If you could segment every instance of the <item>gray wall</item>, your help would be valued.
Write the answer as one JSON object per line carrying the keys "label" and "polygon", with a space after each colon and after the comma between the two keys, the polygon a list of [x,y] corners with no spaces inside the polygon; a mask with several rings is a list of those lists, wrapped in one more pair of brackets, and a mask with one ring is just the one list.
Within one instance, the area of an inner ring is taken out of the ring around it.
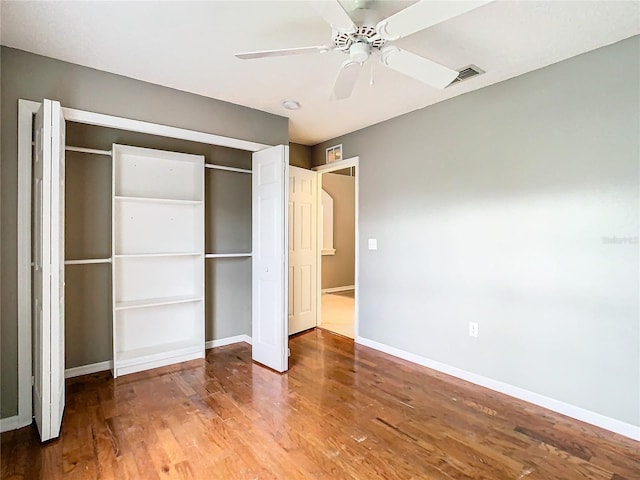
{"label": "gray wall", "polygon": [[[111,157],[73,152],[67,152],[65,160],[65,259],[107,258],[111,256]],[[89,265],[70,265],[65,268],[65,363],[67,368],[112,360],[112,325],[111,266],[104,264]],[[68,144],[78,146],[76,130],[73,124],[68,124]],[[95,142],[96,147],[108,149],[111,147]]]}
{"label": "gray wall", "polygon": [[213,133],[272,145],[288,143],[288,119],[244,107],[71,64],[9,48],[1,47],[0,54],[1,84],[0,91],[2,125],[0,130],[1,146],[1,221],[2,227],[1,264],[1,352],[0,417],[7,417],[17,414],[17,302],[16,287],[17,265],[16,261],[17,247],[17,102],[20,98],[38,101],[47,98],[58,100],[65,106]]}
{"label": "gray wall", "polygon": [[334,199],[334,230],[334,241],[335,255],[322,255],[322,289],[354,285],[355,257],[355,177],[334,173],[327,173],[322,175],[322,188]]}
{"label": "gray wall", "polygon": [[[323,163],[324,147],[342,142],[345,158],[360,155],[360,335],[376,341],[636,425],[640,425],[639,229],[640,37],[635,37],[315,146],[314,164]],[[468,322],[479,321],[479,338],[468,337]],[[378,251],[367,251],[367,238],[378,238]]]}
{"label": "gray wall", "polygon": [[306,169],[311,169],[311,147],[305,145],[294,143],[289,143],[289,163],[290,165]]}
{"label": "gray wall", "polygon": [[[207,169],[205,175],[205,253],[250,253],[252,249],[251,196],[251,176],[246,174]],[[251,335],[251,258],[219,258],[205,260],[205,337],[207,341],[243,334]]]}

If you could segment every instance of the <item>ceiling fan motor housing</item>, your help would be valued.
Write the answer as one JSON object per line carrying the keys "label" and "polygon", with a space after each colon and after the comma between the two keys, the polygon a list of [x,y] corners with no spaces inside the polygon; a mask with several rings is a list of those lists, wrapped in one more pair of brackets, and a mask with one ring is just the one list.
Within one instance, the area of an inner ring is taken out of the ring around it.
{"label": "ceiling fan motor housing", "polygon": [[349,52],[351,46],[355,43],[360,42],[364,42],[370,45],[371,48],[378,49],[382,47],[387,41],[380,37],[376,33],[375,27],[370,25],[363,25],[358,27],[353,33],[349,33],[341,31],[334,30],[332,40],[335,47],[346,52]]}
{"label": "ceiling fan motor housing", "polygon": [[367,42],[363,41],[359,41],[352,44],[349,50],[349,53],[351,61],[361,63],[365,62],[369,58],[371,47]]}

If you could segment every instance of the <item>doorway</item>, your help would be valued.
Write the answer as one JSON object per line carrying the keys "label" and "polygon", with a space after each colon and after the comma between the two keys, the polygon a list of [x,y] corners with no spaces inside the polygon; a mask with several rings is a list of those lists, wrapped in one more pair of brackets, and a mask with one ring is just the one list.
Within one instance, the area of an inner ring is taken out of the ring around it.
{"label": "doorway", "polygon": [[318,219],[319,228],[318,295],[318,327],[354,339],[356,335],[356,293],[357,209],[357,158],[323,166],[318,169],[319,214]]}

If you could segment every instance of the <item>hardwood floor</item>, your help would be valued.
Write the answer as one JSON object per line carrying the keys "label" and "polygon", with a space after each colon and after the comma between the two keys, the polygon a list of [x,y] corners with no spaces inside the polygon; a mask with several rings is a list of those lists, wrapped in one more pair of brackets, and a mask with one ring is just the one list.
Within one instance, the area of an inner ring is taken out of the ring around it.
{"label": "hardwood floor", "polygon": [[289,374],[280,375],[250,362],[250,346],[241,343],[208,351],[206,359],[113,379],[105,372],[68,381],[67,404],[61,438],[41,446],[33,426],[1,435],[1,479],[158,479],[162,478],[241,479],[533,479],[640,479],[640,443],[357,345],[350,340],[318,329],[291,338],[292,359]]}

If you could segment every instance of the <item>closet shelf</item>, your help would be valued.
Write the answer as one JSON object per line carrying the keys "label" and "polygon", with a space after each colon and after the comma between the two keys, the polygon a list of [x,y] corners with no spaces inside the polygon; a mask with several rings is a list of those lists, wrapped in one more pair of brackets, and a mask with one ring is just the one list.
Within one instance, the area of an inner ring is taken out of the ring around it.
{"label": "closet shelf", "polygon": [[144,308],[167,305],[203,301],[205,297],[201,296],[187,295],[183,296],[163,297],[128,301],[116,302],[115,307],[115,311],[139,308]]}
{"label": "closet shelf", "polygon": [[187,205],[197,205],[204,204],[202,200],[171,199],[167,198],[140,197],[134,196],[114,196],[115,200],[120,201],[131,201],[151,203],[175,204],[180,205],[180,204]]}
{"label": "closet shelf", "polygon": [[209,259],[210,258],[234,258],[251,257],[252,253],[248,252],[250,253],[236,253],[214,254],[205,254],[205,258]]}
{"label": "closet shelf", "polygon": [[114,258],[133,258],[156,257],[165,257],[188,256],[201,256],[204,254],[201,252],[176,252],[174,253],[149,253],[127,254],[118,254],[114,255]]}

